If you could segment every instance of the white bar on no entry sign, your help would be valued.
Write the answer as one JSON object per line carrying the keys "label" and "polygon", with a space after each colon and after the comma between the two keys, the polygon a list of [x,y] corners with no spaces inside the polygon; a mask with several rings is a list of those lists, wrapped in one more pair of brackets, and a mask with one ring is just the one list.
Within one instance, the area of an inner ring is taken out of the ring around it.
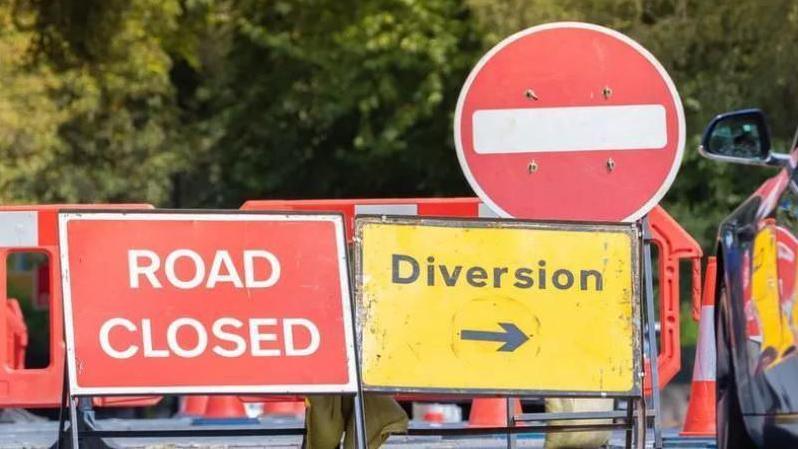
{"label": "white bar on no entry sign", "polygon": [[662,149],[667,143],[666,110],[661,104],[642,104],[640,105],[574,107],[478,110],[473,113],[474,148],[476,153],[485,154],[607,150]]}

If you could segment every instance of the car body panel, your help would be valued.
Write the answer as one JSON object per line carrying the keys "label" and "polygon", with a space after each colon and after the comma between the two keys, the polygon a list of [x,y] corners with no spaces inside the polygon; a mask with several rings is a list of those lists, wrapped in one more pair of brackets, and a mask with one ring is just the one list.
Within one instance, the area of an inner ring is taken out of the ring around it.
{"label": "car body panel", "polygon": [[795,208],[795,215],[798,219],[798,184],[789,181],[797,176],[794,163],[768,180],[750,197],[721,223],[718,236],[718,257],[726,294],[717,296],[717,301],[727,302],[717,309],[722,310],[729,330],[729,348],[734,368],[734,380],[747,433],[758,446],[769,448],[798,448],[798,304],[798,289],[795,281],[798,270],[798,221],[783,220],[785,207]]}

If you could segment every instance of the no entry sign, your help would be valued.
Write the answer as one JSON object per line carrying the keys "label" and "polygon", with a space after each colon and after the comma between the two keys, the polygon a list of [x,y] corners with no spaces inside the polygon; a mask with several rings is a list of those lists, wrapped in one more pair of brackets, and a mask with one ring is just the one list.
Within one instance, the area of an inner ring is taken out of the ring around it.
{"label": "no entry sign", "polygon": [[530,28],[507,38],[492,49],[477,63],[462,88],[455,113],[454,136],[460,164],[471,187],[486,204],[503,217],[574,220],[633,221],[643,216],[660,201],[675,178],[682,156],[685,137],[684,115],[680,99],[672,81],[658,61],[645,49],[627,36],[606,28],[582,23],[555,23]]}
{"label": "no entry sign", "polygon": [[639,348],[638,290],[637,285],[639,234],[633,226],[617,224],[597,225],[369,217],[357,219],[358,309],[364,389],[378,391],[529,393],[632,394],[638,388]]}
{"label": "no entry sign", "polygon": [[287,215],[252,213],[66,212],[59,215],[67,345],[72,394],[229,393],[275,392],[280,393],[356,392],[355,360],[342,217],[338,215]]}

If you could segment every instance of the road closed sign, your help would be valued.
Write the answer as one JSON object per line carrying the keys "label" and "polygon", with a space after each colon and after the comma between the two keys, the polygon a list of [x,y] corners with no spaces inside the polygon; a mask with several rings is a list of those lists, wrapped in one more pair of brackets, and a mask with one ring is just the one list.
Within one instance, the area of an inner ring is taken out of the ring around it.
{"label": "road closed sign", "polygon": [[251,213],[97,212],[72,212],[59,214],[63,292],[71,394],[266,393],[356,392],[356,383],[352,324],[342,217],[338,215],[290,215]]}
{"label": "road closed sign", "polygon": [[629,395],[638,391],[639,330],[638,265],[639,234],[633,225],[550,224],[526,222],[477,221],[365,217],[357,220],[358,320],[364,389],[375,391],[468,392],[503,393],[577,393],[587,395]]}

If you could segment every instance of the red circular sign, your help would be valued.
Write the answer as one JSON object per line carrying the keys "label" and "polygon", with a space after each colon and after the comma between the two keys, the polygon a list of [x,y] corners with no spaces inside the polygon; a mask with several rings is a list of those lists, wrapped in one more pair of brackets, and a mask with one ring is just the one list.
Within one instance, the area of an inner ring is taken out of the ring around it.
{"label": "red circular sign", "polygon": [[633,221],[643,216],[660,201],[674,180],[682,157],[685,138],[684,112],[676,88],[665,70],[649,52],[627,36],[603,27],[581,23],[553,23],[527,29],[505,39],[489,51],[472,70],[460,94],[455,115],[454,134],[459,161],[468,182],[481,199],[500,216],[530,219]]}

